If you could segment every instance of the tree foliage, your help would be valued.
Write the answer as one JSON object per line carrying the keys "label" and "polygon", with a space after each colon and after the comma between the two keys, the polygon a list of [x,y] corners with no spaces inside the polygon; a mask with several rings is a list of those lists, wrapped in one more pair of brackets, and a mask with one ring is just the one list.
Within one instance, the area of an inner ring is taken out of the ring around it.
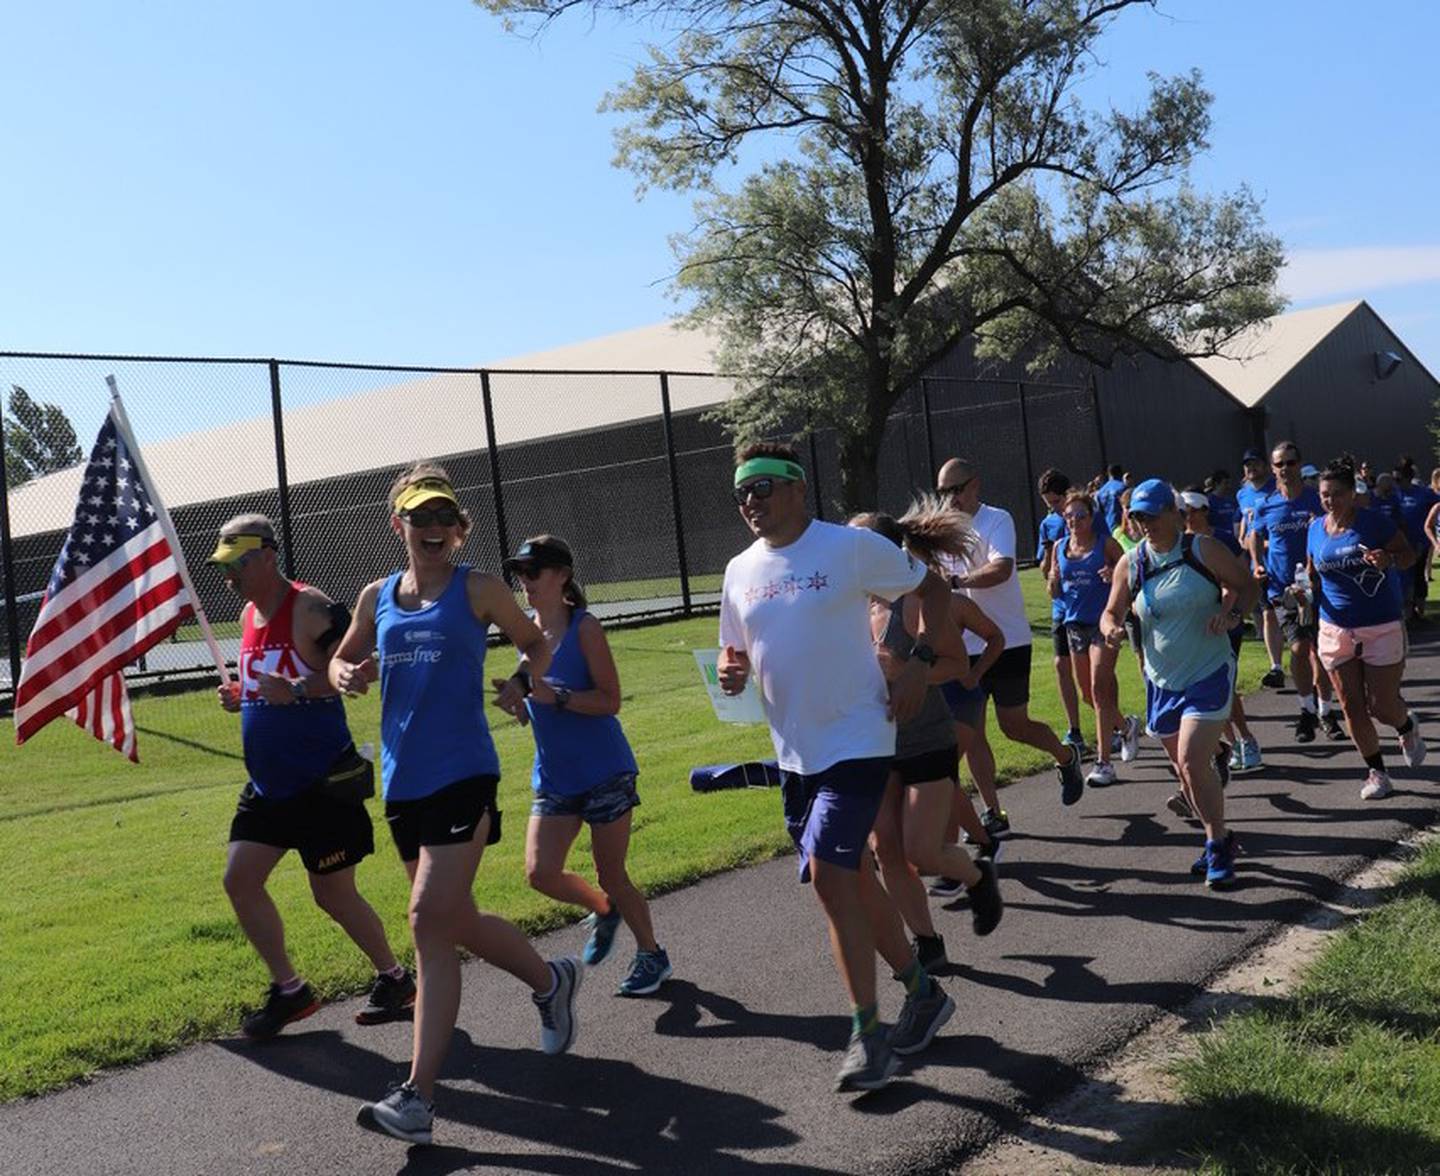
{"label": "tree foliage", "polygon": [[1249,191],[1203,196],[1186,181],[1191,160],[1207,146],[1210,99],[1197,72],[1168,78],[1150,74],[1148,96],[1134,111],[1088,111],[1077,97],[1106,28],[1125,8],[1154,6],[1154,0],[515,0],[478,0],[516,25],[540,28],[575,7],[651,18],[658,31],[647,60],[604,103],[627,118],[617,137],[617,161],[647,186],[698,191],[696,224],[675,240],[677,293],[691,302],[690,318],[719,331],[722,367],[738,377],[742,392],[725,411],[740,436],[764,432],[797,416],[838,429],[846,506],[873,506],[879,445],[886,417],[898,396],[956,343],[973,334],[983,355],[1026,358],[1038,366],[1065,350],[1107,366],[1119,355],[1208,356],[1248,325],[1281,309],[1274,285],[1283,255]]}
{"label": "tree foliage", "polygon": [[6,486],[12,489],[32,479],[78,464],[83,457],[74,429],[63,411],[55,405],[35,401],[22,386],[12,385],[4,420],[5,464]]}

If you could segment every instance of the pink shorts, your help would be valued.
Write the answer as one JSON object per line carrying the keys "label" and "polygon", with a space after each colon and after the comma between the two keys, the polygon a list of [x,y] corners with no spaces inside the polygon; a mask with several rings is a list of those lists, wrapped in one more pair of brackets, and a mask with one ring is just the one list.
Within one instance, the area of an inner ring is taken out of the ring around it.
{"label": "pink shorts", "polygon": [[1402,622],[1398,620],[1382,624],[1349,629],[1338,626],[1322,618],[1319,625],[1318,654],[1322,664],[1328,671],[1354,659],[1376,667],[1392,666],[1401,663],[1405,657],[1405,635]]}

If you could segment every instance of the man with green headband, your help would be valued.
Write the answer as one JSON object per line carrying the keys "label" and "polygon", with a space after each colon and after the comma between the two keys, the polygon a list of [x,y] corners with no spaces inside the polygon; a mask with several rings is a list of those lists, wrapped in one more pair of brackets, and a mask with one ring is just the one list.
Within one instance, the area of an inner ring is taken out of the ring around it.
{"label": "man with green headband", "polygon": [[[745,447],[738,453],[733,492],[742,518],[756,538],[726,569],[721,602],[719,679],[725,693],[739,693],[753,674],[762,697],[780,768],[785,821],[800,854],[800,881],[812,881],[827,919],[835,962],[853,1002],[853,1033],[836,1083],[839,1090],[871,1090],[885,1084],[899,1067],[899,1057],[926,1048],[955,1007],[913,957],[900,917],[877,879],[867,842],[882,799],[895,747],[896,721],[914,714],[924,697],[928,667],[940,655],[958,655],[964,646],[950,616],[948,585],[903,550],[873,531],[814,521],[807,505],[805,471],[789,446],[764,443]],[[873,647],[869,619],[870,597],[892,600],[912,592],[922,601],[921,635],[900,677],[888,686]],[[906,987],[905,1005],[888,1037],[877,1017],[875,954],[879,952]]]}

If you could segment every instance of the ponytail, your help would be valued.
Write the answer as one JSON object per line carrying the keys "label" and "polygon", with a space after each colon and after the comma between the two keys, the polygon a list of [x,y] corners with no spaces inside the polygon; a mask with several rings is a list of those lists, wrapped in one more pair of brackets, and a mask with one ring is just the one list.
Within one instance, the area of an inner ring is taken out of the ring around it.
{"label": "ponytail", "polygon": [[939,557],[943,554],[968,562],[978,548],[979,542],[973,529],[970,516],[950,508],[935,495],[926,494],[915,499],[900,518],[877,512],[858,514],[849,520],[850,525],[864,527],[880,534],[902,547],[932,570],[940,572]]}

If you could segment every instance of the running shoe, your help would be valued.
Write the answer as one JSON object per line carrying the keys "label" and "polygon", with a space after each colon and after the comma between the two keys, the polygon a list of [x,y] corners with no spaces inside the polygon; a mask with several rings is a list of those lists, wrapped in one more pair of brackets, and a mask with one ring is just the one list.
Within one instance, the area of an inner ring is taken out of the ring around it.
{"label": "running shoe", "polygon": [[285,1025],[308,1017],[319,1010],[320,1003],[308,983],[303,983],[299,989],[288,995],[282,993],[279,985],[273,983],[268,987],[265,1005],[244,1017],[241,1024],[242,1033],[251,1039],[260,1040],[272,1038],[278,1034]]}
{"label": "running shoe", "polygon": [[1232,886],[1236,879],[1234,862],[1235,850],[1233,837],[1228,834],[1224,839],[1207,842],[1206,849],[1208,857],[1208,862],[1205,874],[1205,885],[1211,889],[1223,889]]}
{"label": "running shoe", "polygon": [[619,911],[612,905],[610,911],[603,915],[593,913],[584,921],[590,932],[583,949],[581,959],[586,966],[595,966],[603,962],[609,955],[621,920]]}
{"label": "running shoe", "polygon": [[1174,814],[1188,820],[1195,820],[1195,814],[1188,801],[1182,792],[1177,791],[1166,800],[1166,808]]}
{"label": "running shoe", "polygon": [[1062,805],[1071,806],[1078,802],[1084,794],[1085,781],[1081,771],[1080,755],[1072,749],[1072,756],[1068,763],[1055,765],[1059,782]]}
{"label": "running shoe", "polygon": [[1297,743],[1309,743],[1314,741],[1319,724],[1318,716],[1315,712],[1302,710],[1294,724],[1294,738]]}
{"label": "running shoe", "polygon": [[1320,720],[1321,726],[1328,739],[1332,741],[1345,741],[1349,738],[1341,725],[1338,715],[1333,710],[1327,712]]}
{"label": "running shoe", "polygon": [[1091,754],[1091,750],[1085,742],[1083,736],[1077,731],[1070,731],[1062,740],[1063,745],[1075,747],[1083,758],[1088,758]]}
{"label": "running shoe", "polygon": [[1112,764],[1105,761],[1097,761],[1085,779],[1086,785],[1093,788],[1101,788],[1110,786],[1116,783],[1117,777]]}
{"label": "running shoe", "polygon": [[1410,767],[1417,767],[1423,764],[1427,753],[1427,749],[1419,730],[1418,725],[1411,714],[1412,727],[1409,733],[1399,736],[1400,745],[1403,762]]}
{"label": "running shoe", "polygon": [[1118,755],[1122,752],[1124,736],[1122,730],[1118,729],[1112,732],[1110,739],[1110,750],[1112,755]]}
{"label": "running shoe", "polygon": [[955,1012],[955,1003],[934,980],[930,978],[927,995],[908,994],[894,1026],[889,1030],[888,1041],[891,1052],[896,1055],[907,1056],[924,1050]]}
{"label": "running shoe", "polygon": [[1231,777],[1230,763],[1231,751],[1231,746],[1222,740],[1219,744],[1214,759],[1215,767],[1222,789],[1227,788]]}
{"label": "running shoe", "polygon": [[937,934],[933,936],[916,935],[912,940],[912,952],[916,960],[927,973],[934,969],[948,964],[943,937]]}
{"label": "running shoe", "polygon": [[968,889],[972,914],[972,929],[977,936],[986,936],[994,930],[1003,916],[1003,901],[998,886],[998,878],[993,860],[980,859],[975,863],[981,874],[980,880]]}
{"label": "running shoe", "polygon": [[1240,770],[1243,758],[1243,740],[1238,742],[1232,747],[1229,764],[1232,775]]}
{"label": "running shoe", "polygon": [[1240,739],[1236,749],[1239,757],[1239,767],[1232,766],[1232,774],[1254,772],[1263,768],[1263,757],[1261,748],[1256,739]]}
{"label": "running shoe", "polygon": [[625,996],[639,996],[653,994],[672,974],[672,968],[665,949],[658,948],[653,952],[641,950],[637,951],[628,974],[618,985],[618,994]]}
{"label": "running shoe", "polygon": [[573,1044],[578,1029],[575,1013],[576,996],[583,980],[583,969],[575,957],[565,956],[547,962],[554,982],[550,992],[544,996],[531,994],[541,1020],[541,1046],[544,1053],[554,1055],[566,1052]]}
{"label": "running shoe", "polygon": [[385,1098],[377,1102],[363,1104],[360,1113],[362,1118],[366,1116],[388,1134],[410,1143],[427,1145],[431,1143],[434,1114],[433,1103],[426,1103],[413,1084],[406,1082],[391,1089]]}
{"label": "running shoe", "polygon": [[1119,752],[1122,762],[1130,763],[1137,757],[1139,741],[1142,733],[1142,725],[1138,716],[1130,715],[1125,717],[1121,734],[1121,745]]}
{"label": "running shoe", "polygon": [[362,1025],[377,1024],[404,1018],[415,1001],[416,988],[413,976],[407,969],[398,979],[385,974],[378,974],[372,986],[367,1004],[355,1014],[355,1022]]}
{"label": "running shoe", "polygon": [[[1201,854],[1191,866],[1190,873],[1195,876],[1200,876],[1207,873],[1210,860],[1210,842],[1207,841]],[[1241,847],[1235,839],[1233,829],[1227,833],[1225,838],[1232,860],[1239,854]]]}
{"label": "running shoe", "polygon": [[988,835],[994,840],[999,840],[1008,834],[1011,828],[1007,813],[1004,809],[994,810],[985,807],[979,815],[982,825]]}
{"label": "running shoe", "polygon": [[899,1059],[890,1048],[885,1033],[877,1029],[869,1033],[852,1035],[837,1077],[835,1089],[840,1092],[875,1090],[885,1085],[894,1076],[900,1065]]}
{"label": "running shoe", "polygon": [[1263,675],[1261,682],[1262,686],[1269,688],[1282,688],[1285,684],[1286,678],[1283,669],[1279,667],[1273,667]]}
{"label": "running shoe", "polygon": [[1003,842],[994,838],[982,845],[977,847],[976,854],[977,858],[990,861],[997,864],[1003,851]]}
{"label": "running shoe", "polygon": [[960,880],[948,877],[938,877],[927,886],[927,892],[930,896],[946,900],[958,897],[964,893],[965,887]]}
{"label": "running shoe", "polygon": [[1370,768],[1367,774],[1366,781],[1360,792],[1361,800],[1377,800],[1387,798],[1393,791],[1390,778],[1387,773],[1378,769]]}

